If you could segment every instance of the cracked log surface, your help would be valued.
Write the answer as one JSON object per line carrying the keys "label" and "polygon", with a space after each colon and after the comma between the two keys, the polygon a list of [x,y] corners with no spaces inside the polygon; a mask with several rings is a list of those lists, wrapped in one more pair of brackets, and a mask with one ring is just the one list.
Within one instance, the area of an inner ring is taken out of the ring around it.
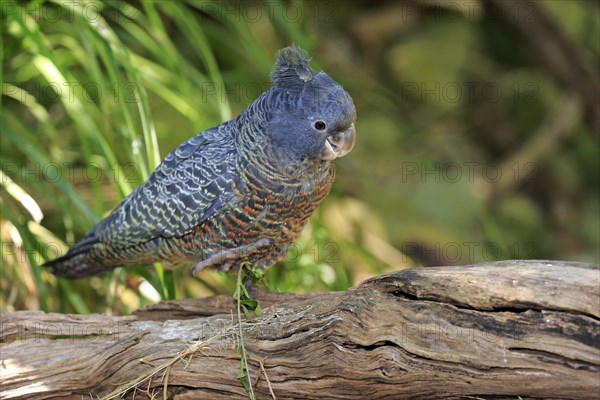
{"label": "cracked log surface", "polygon": [[[271,399],[264,374],[259,374],[261,361],[278,399],[426,399],[447,398],[523,399],[540,398],[583,399],[600,398],[600,266],[556,261],[511,261],[468,266],[413,269],[379,276],[345,292],[310,294],[259,294],[264,315],[244,324],[246,349],[249,353],[252,382],[258,399]],[[1,315],[1,398],[94,398],[104,396],[169,359],[198,340],[210,341],[209,346],[174,364],[168,373],[168,397],[175,399],[240,399],[248,397],[236,378],[239,368],[233,312],[235,307],[229,295],[202,299],[164,302],[139,311],[133,316],[119,317],[48,314],[40,312],[15,312]],[[125,394],[124,398],[163,398],[164,371]]]}

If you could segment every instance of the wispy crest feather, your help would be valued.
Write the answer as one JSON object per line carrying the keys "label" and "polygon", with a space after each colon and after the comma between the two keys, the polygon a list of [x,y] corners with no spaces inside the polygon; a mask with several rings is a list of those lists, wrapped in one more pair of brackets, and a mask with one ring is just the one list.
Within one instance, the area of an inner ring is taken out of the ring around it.
{"label": "wispy crest feather", "polygon": [[281,50],[277,53],[275,65],[271,73],[271,78],[275,86],[282,87],[294,87],[312,80],[316,72],[310,67],[309,62],[311,59],[307,52],[294,44]]}

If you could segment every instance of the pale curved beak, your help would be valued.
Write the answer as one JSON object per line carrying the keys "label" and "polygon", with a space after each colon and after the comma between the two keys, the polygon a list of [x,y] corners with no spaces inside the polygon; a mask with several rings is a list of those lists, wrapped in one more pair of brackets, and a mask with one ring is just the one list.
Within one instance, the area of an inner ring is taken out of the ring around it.
{"label": "pale curved beak", "polygon": [[330,161],[348,154],[354,147],[356,135],[354,122],[347,130],[333,134],[326,139],[323,151],[320,158],[324,161]]}

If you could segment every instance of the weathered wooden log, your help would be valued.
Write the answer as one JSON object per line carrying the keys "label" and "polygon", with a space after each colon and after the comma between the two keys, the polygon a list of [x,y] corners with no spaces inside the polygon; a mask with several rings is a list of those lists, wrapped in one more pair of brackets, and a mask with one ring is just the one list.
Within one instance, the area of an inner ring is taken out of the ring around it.
{"label": "weathered wooden log", "polygon": [[[254,392],[258,399],[273,399],[269,385],[277,399],[405,399],[493,398],[512,399],[551,398],[585,399],[600,398],[600,266],[556,261],[509,261],[468,266],[413,269],[379,276],[345,292],[309,294],[259,294],[263,315],[243,324],[245,342]],[[124,398],[162,398],[164,389],[172,399],[240,399],[249,397],[237,379],[241,359],[236,349],[238,327],[234,301],[228,295],[202,299],[164,302],[125,317],[66,315],[28,311],[2,314],[0,372],[3,398],[57,398],[88,399],[114,394],[138,381],[137,388],[126,391]]]}

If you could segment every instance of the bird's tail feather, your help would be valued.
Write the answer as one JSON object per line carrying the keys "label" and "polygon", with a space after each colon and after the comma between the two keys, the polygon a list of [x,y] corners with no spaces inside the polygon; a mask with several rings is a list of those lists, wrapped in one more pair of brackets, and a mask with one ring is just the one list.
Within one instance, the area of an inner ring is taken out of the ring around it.
{"label": "bird's tail feather", "polygon": [[52,273],[58,276],[69,279],[75,279],[99,274],[106,271],[111,268],[87,260],[87,255],[89,251],[99,241],[93,236],[88,236],[71,249],[63,256],[47,262],[42,266],[52,268]]}

